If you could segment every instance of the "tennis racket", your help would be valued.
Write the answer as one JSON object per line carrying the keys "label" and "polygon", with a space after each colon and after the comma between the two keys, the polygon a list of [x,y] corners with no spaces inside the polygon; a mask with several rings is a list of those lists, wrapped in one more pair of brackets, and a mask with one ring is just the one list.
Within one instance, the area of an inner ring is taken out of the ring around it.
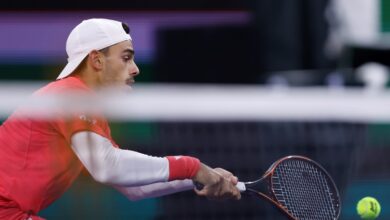
{"label": "tennis racket", "polygon": [[[249,194],[266,200],[272,203],[284,213],[292,220],[335,220],[339,217],[341,206],[338,190],[332,179],[323,167],[311,159],[301,156],[288,156],[275,161],[260,179],[250,182],[239,182],[236,187],[244,194]],[[199,183],[195,185],[199,189],[204,188]]]}

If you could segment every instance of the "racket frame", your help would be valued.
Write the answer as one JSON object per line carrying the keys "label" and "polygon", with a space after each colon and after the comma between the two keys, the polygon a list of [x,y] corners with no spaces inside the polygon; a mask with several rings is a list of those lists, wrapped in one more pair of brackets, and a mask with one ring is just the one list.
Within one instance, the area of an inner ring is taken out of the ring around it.
{"label": "racket frame", "polygon": [[[292,220],[297,220],[283,205],[279,203],[275,195],[275,191],[272,187],[273,183],[272,178],[274,171],[278,166],[281,163],[287,160],[295,159],[299,160],[303,160],[312,163],[325,173],[336,194],[335,196],[338,200],[337,214],[336,219],[338,219],[340,214],[341,207],[340,196],[336,185],[333,180],[329,174],[321,165],[314,161],[306,157],[297,155],[291,155],[282,158],[274,162],[264,174],[261,178],[255,181],[247,182],[240,182],[236,185],[238,185],[243,183],[244,187],[238,187],[241,192],[245,194],[250,194],[262,197],[263,198],[270,202],[282,211]],[[259,190],[255,189],[258,188]]]}

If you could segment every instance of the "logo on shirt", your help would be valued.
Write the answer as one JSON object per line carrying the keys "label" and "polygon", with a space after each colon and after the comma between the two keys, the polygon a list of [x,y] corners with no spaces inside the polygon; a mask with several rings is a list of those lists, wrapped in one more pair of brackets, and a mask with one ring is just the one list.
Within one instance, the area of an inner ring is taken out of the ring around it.
{"label": "logo on shirt", "polygon": [[80,115],[79,117],[80,119],[89,123],[93,125],[97,123],[97,120],[92,118],[85,115]]}

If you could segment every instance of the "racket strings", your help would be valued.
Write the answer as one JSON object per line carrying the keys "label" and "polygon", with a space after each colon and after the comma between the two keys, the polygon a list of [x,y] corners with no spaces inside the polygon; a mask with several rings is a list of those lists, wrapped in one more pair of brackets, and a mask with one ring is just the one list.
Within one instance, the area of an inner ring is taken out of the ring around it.
{"label": "racket strings", "polygon": [[295,217],[298,219],[315,219],[322,220],[336,219],[338,215],[338,203],[337,196],[330,183],[326,174],[316,166],[308,162],[300,160],[286,160],[278,165],[274,171],[272,178],[272,185],[276,199]]}

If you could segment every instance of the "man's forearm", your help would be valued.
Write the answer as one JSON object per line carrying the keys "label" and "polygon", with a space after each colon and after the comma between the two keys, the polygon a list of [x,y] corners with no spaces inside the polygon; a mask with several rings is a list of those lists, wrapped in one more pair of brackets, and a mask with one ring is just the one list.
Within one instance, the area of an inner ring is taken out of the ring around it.
{"label": "man's forearm", "polygon": [[129,150],[124,150],[114,147],[109,139],[90,131],[82,131],[73,134],[71,138],[72,144],[72,148],[80,160],[95,180],[102,183],[120,186],[141,186],[159,182],[164,182],[178,180],[190,179],[195,176],[200,167],[200,163],[198,159],[187,156],[179,156],[155,157]]}
{"label": "man's forearm", "polygon": [[190,180],[175,180],[177,181],[164,182],[151,184],[142,186],[134,187],[128,187],[114,186],[114,189],[115,188],[123,194],[129,199],[133,201],[139,200],[141,199],[152,198],[171,194],[175,193],[189,190],[193,189],[194,186],[192,181]]}

